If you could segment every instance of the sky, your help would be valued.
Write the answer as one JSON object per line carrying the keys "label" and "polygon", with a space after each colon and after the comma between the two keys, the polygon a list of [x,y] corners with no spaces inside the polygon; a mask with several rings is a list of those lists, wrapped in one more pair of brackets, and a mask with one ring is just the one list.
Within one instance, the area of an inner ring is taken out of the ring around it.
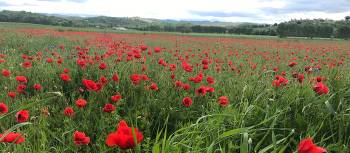
{"label": "sky", "polygon": [[350,0],[0,0],[0,10],[28,11],[38,13],[63,14],[68,15],[91,16],[96,16],[100,15],[118,17],[137,17],[163,19],[209,21],[242,22],[269,23],[277,23],[294,19],[305,19],[324,18],[337,20],[344,19],[345,16],[350,16]]}

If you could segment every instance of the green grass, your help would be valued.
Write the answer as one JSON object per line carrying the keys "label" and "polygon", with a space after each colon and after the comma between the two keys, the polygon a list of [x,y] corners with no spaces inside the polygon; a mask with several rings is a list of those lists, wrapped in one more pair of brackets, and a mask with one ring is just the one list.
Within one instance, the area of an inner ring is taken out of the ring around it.
{"label": "green grass", "polygon": [[[7,30],[0,36],[0,52],[6,55],[6,62],[0,64],[0,70],[9,69],[12,73],[10,78],[0,77],[0,88],[4,90],[0,94],[0,101],[4,101],[9,107],[9,114],[0,115],[0,133],[10,129],[24,134],[27,141],[19,145],[0,143],[0,151],[6,152],[122,152],[117,148],[108,148],[105,144],[107,134],[115,130],[119,120],[124,119],[131,125],[140,129],[144,136],[143,142],[136,148],[126,152],[209,152],[256,152],[263,153],[296,152],[298,143],[305,137],[313,137],[317,145],[325,147],[330,152],[350,152],[350,125],[349,121],[350,95],[349,47],[347,41],[288,39],[247,37],[206,34],[196,34],[150,33],[143,35],[138,32],[128,35],[119,35],[126,33],[115,31],[101,31],[93,29],[68,28],[27,24],[0,23],[0,27]],[[88,56],[103,55],[109,50],[116,52],[124,50],[123,57],[130,50],[129,46],[136,48],[142,41],[150,47],[159,46],[166,48],[163,52],[149,56],[145,51],[142,56],[147,57],[147,61],[134,60],[129,62],[123,61],[115,64],[118,55],[114,54],[102,61],[108,64],[107,70],[98,70],[98,64],[90,64],[86,69],[81,69],[76,63],[78,53],[74,46],[89,47]],[[205,76],[213,76],[217,82],[212,86],[216,91],[205,96],[196,96],[194,89],[205,83],[205,78],[201,84],[190,83],[187,78],[195,76],[201,71],[201,66],[194,68],[194,72],[188,74],[182,70],[180,61],[174,55],[176,49],[181,56],[196,54],[188,60],[193,65],[200,63],[206,50],[210,59],[219,59],[223,61],[221,74],[216,72],[214,62],[203,72]],[[74,31],[114,32],[118,35],[112,35],[87,33],[76,41],[71,40],[72,36],[65,35],[53,36],[49,35],[37,36],[24,33],[16,33],[15,30],[24,28],[38,28],[63,29],[68,33]],[[119,73],[121,83],[114,83],[111,79],[101,91],[80,93],[78,89],[82,87],[81,80],[85,78],[97,81],[102,75],[110,79],[114,73]],[[310,65],[310,61],[303,59],[306,55],[329,63],[335,60],[345,59],[344,65],[331,69],[324,65],[321,71],[310,74],[304,72],[304,66]],[[158,58],[163,58],[168,63],[177,64],[176,79],[188,83],[192,86],[190,91],[177,90],[174,86],[174,81],[170,79],[171,72],[158,64]],[[7,97],[7,91],[16,91],[18,84],[14,77],[19,75],[24,75],[30,79],[27,85],[27,95],[18,94],[14,101]],[[276,89],[270,85],[276,73],[270,70],[274,67],[279,67],[280,71],[286,71],[289,85]],[[325,82],[330,88],[330,94],[319,96],[312,90],[313,80],[317,76],[323,76],[327,78]],[[71,139],[75,130],[83,131],[92,139],[88,146],[76,146]],[[121,101],[114,104],[118,110],[110,114],[101,111],[105,103],[111,103],[110,99],[118,91],[123,97]],[[14,115],[20,109],[30,109],[31,118],[27,123],[17,124]],[[153,81],[145,81],[136,86],[131,83],[129,76],[134,73],[146,73]],[[23,61],[21,54],[27,54],[34,57],[32,69],[25,69],[20,65]],[[64,68],[69,68],[72,80],[69,84],[62,82],[59,77]],[[49,57],[57,59],[52,53],[58,53],[64,60],[62,65],[45,63],[45,59]],[[304,83],[300,84],[290,75],[294,72],[304,73],[306,78]],[[62,112],[66,106],[72,106],[77,114],[73,117],[65,117]],[[85,98],[88,102],[87,108],[78,109],[74,103],[79,98]],[[189,95],[194,101],[192,106],[188,108],[182,106],[181,99]],[[221,96],[227,96],[231,104],[223,108],[216,101]],[[287,66],[289,59],[298,56],[298,65],[292,69]],[[144,90],[152,82],[158,83],[159,91]],[[241,72],[232,71],[227,64],[230,59]],[[35,91],[30,87],[39,82],[43,87],[43,91]],[[280,63],[273,58],[279,49]],[[237,52],[241,57],[228,56],[230,52]],[[255,70],[250,68],[249,62],[258,64]],[[266,52],[270,60],[265,60],[261,52]],[[67,50],[62,51],[58,46],[63,44]],[[149,68],[144,72],[140,71],[143,65]],[[85,39],[103,46],[99,48]],[[41,112],[47,108],[50,116]],[[269,68],[265,71],[261,70],[264,64]],[[103,42],[94,38],[104,38]],[[307,48],[314,51],[306,52]],[[327,53],[322,50],[332,50]],[[39,57],[37,52],[43,52]],[[113,46],[114,42],[120,46]]]}

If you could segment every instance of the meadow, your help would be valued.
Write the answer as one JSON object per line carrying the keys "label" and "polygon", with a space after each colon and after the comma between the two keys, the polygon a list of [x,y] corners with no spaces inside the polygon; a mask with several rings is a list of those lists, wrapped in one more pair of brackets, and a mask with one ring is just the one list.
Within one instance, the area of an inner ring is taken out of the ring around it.
{"label": "meadow", "polygon": [[36,153],[43,152],[107,152],[146,152],[165,153],[180,152],[217,153],[222,152],[265,153],[319,153],[324,152],[345,153],[350,152],[350,64],[350,42],[343,40],[314,40],[298,38],[288,38],[218,35],[158,33],[121,32],[87,29],[59,28],[61,27],[0,23],[0,30],[0,126],[0,152]]}

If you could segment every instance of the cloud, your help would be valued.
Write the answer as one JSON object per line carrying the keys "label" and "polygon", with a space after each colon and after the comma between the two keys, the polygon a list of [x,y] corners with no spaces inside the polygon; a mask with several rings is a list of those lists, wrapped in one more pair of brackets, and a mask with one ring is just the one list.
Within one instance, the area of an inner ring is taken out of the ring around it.
{"label": "cloud", "polygon": [[[72,2],[83,3],[89,0],[67,0],[65,1]],[[61,2],[65,0],[36,0],[39,1],[52,2]]]}
{"label": "cloud", "polygon": [[39,1],[52,2],[60,2],[62,0],[36,0]]}
{"label": "cloud", "polygon": [[204,16],[209,17],[207,16],[218,17],[251,17],[249,18],[253,17],[257,17],[257,14],[244,12],[227,12],[211,11],[190,11],[190,13],[195,15]]}
{"label": "cloud", "polygon": [[0,7],[4,7],[13,6],[11,4],[4,2],[0,1]]}
{"label": "cloud", "polygon": [[308,12],[320,12],[333,13],[337,13],[346,12],[350,10],[350,1],[348,0],[293,0],[294,1],[290,0],[286,1],[287,5],[285,7],[279,8],[275,8],[267,7],[262,9],[263,12],[271,14],[286,13]]}
{"label": "cloud", "polygon": [[89,1],[87,0],[66,0],[72,2],[83,3]]}
{"label": "cloud", "polygon": [[248,22],[271,23],[286,21],[292,19],[307,18],[311,19],[316,18],[343,19],[346,15],[350,15],[350,0],[175,0],[100,0],[10,0],[0,0],[0,8],[3,9],[21,11],[21,10],[41,13],[60,14],[72,14],[99,15],[119,17],[132,17],[137,16],[147,18],[186,20],[206,20],[215,21],[238,22]]}

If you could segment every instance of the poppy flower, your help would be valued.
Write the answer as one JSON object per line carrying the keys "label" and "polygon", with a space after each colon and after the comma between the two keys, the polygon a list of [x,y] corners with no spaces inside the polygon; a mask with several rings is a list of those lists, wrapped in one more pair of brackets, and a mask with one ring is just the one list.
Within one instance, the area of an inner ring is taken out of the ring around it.
{"label": "poppy flower", "polygon": [[229,103],[229,101],[227,97],[225,96],[221,96],[220,98],[219,96],[218,103],[222,106],[227,106]]}
{"label": "poppy flower", "polygon": [[208,76],[206,80],[208,84],[214,84],[215,83],[215,79],[213,77],[209,76]]}
{"label": "poppy flower", "polygon": [[11,98],[15,98],[16,97],[16,93],[14,92],[8,92],[8,96]]}
{"label": "poppy flower", "polygon": [[107,68],[107,64],[106,63],[102,63],[99,65],[99,69],[102,70],[106,69]]}
{"label": "poppy flower", "polygon": [[182,84],[182,89],[184,90],[188,90],[192,87],[188,84]]}
{"label": "poppy flower", "polygon": [[84,132],[75,131],[73,136],[73,140],[76,145],[86,145],[90,143],[90,138],[86,136]]}
{"label": "poppy flower", "polygon": [[116,94],[116,95],[111,96],[111,100],[114,102],[118,102],[122,97],[120,94]]}
{"label": "poppy flower", "polygon": [[106,77],[102,76],[101,76],[99,80],[100,83],[103,84],[103,85],[108,83],[108,79]]}
{"label": "poppy flower", "polygon": [[39,84],[34,84],[33,88],[36,90],[41,90],[42,88],[43,87]]}
{"label": "poppy flower", "polygon": [[142,134],[137,128],[129,127],[125,121],[123,120],[122,119],[119,123],[116,131],[111,133],[107,136],[106,142],[105,142],[108,147],[113,147],[117,146],[122,149],[130,149],[135,148],[137,144],[141,143],[143,139],[143,135]]}
{"label": "poppy flower", "polygon": [[8,108],[6,104],[4,103],[0,103],[0,115],[5,114],[8,112]]}
{"label": "poppy flower", "polygon": [[61,80],[67,82],[71,80],[70,76],[67,74],[64,73],[60,74],[60,76]]}
{"label": "poppy flower", "polygon": [[139,83],[142,78],[141,79],[140,75],[136,74],[132,74],[130,77],[131,80],[134,85],[140,84]]}
{"label": "poppy flower", "polygon": [[329,90],[327,86],[321,82],[318,82],[313,88],[313,89],[316,93],[320,95],[327,94],[328,94]]}
{"label": "poppy flower", "polygon": [[118,82],[119,82],[119,78],[118,74],[113,74],[112,79],[113,81]]}
{"label": "poppy flower", "polygon": [[105,105],[103,109],[104,112],[108,112],[109,113],[115,111],[116,107],[112,104],[108,104],[110,103],[106,104]]}
{"label": "poppy flower", "polygon": [[290,67],[295,67],[293,66],[297,65],[297,62],[291,62],[287,65]]}
{"label": "poppy flower", "polygon": [[24,90],[26,89],[26,85],[21,84],[17,86],[17,92],[22,93],[26,92]]}
{"label": "poppy flower", "polygon": [[28,61],[24,62],[23,61],[22,66],[25,68],[31,68],[32,67],[32,63]]}
{"label": "poppy flower", "polygon": [[5,77],[9,77],[11,73],[9,70],[5,69],[2,70],[2,75]]}
{"label": "poppy flower", "polygon": [[51,58],[47,58],[46,61],[48,63],[52,63],[53,61],[53,59]]}
{"label": "poppy flower", "polygon": [[304,139],[299,143],[298,148],[298,153],[323,153],[327,151],[324,148],[320,147],[313,143],[313,140],[310,138],[306,138]]}
{"label": "poppy flower", "polygon": [[195,90],[197,91],[195,91],[197,95],[201,95],[202,96],[206,95],[207,89],[206,87],[202,86],[197,89]]}
{"label": "poppy flower", "polygon": [[149,48],[145,45],[141,45],[140,48],[143,52],[144,51],[148,49]]}
{"label": "poppy flower", "polygon": [[299,74],[298,73],[297,78],[299,82],[299,83],[303,83],[303,82],[305,78],[304,74]]}
{"label": "poppy flower", "polygon": [[67,68],[66,68],[62,71],[65,73],[69,73],[70,70]]}
{"label": "poppy flower", "polygon": [[316,79],[317,82],[322,82],[324,80],[323,77],[319,76],[317,76]]}
{"label": "poppy flower", "polygon": [[26,122],[29,118],[29,111],[27,110],[22,110],[16,113],[16,121],[19,123]]}
{"label": "poppy flower", "polygon": [[175,80],[175,86],[177,87],[181,87],[183,83],[181,81],[177,80],[176,82]]}
{"label": "poppy flower", "polygon": [[157,53],[161,52],[161,47],[154,47],[154,52]]}
{"label": "poppy flower", "polygon": [[272,85],[274,87],[279,87],[281,85],[287,85],[289,81],[289,80],[285,78],[282,76],[277,75],[276,77],[275,75],[275,80],[273,80]]}
{"label": "poppy flower", "polygon": [[156,83],[153,83],[150,85],[150,89],[156,91],[158,90],[158,87]]}
{"label": "poppy flower", "polygon": [[191,98],[189,97],[185,97],[184,99],[183,97],[182,104],[186,107],[190,107],[191,106],[193,102]]}
{"label": "poppy flower", "polygon": [[0,133],[0,138],[4,137],[0,142],[4,142],[9,143],[19,144],[25,142],[25,138],[19,133],[12,132],[8,133],[8,134],[4,136],[5,135]]}
{"label": "poppy flower", "polygon": [[97,82],[96,84],[95,82],[91,80],[83,79],[82,82],[85,87],[87,90],[98,91],[99,89],[98,84],[97,86]]}
{"label": "poppy flower", "polygon": [[86,100],[82,99],[77,99],[79,100],[75,100],[77,101],[75,102],[77,107],[80,108],[82,108],[86,106],[87,102]]}
{"label": "poppy flower", "polygon": [[66,107],[64,110],[64,115],[66,116],[70,116],[74,115],[74,111],[72,107]]}
{"label": "poppy flower", "polygon": [[24,76],[16,76],[16,80],[20,83],[27,83],[27,78]]}

